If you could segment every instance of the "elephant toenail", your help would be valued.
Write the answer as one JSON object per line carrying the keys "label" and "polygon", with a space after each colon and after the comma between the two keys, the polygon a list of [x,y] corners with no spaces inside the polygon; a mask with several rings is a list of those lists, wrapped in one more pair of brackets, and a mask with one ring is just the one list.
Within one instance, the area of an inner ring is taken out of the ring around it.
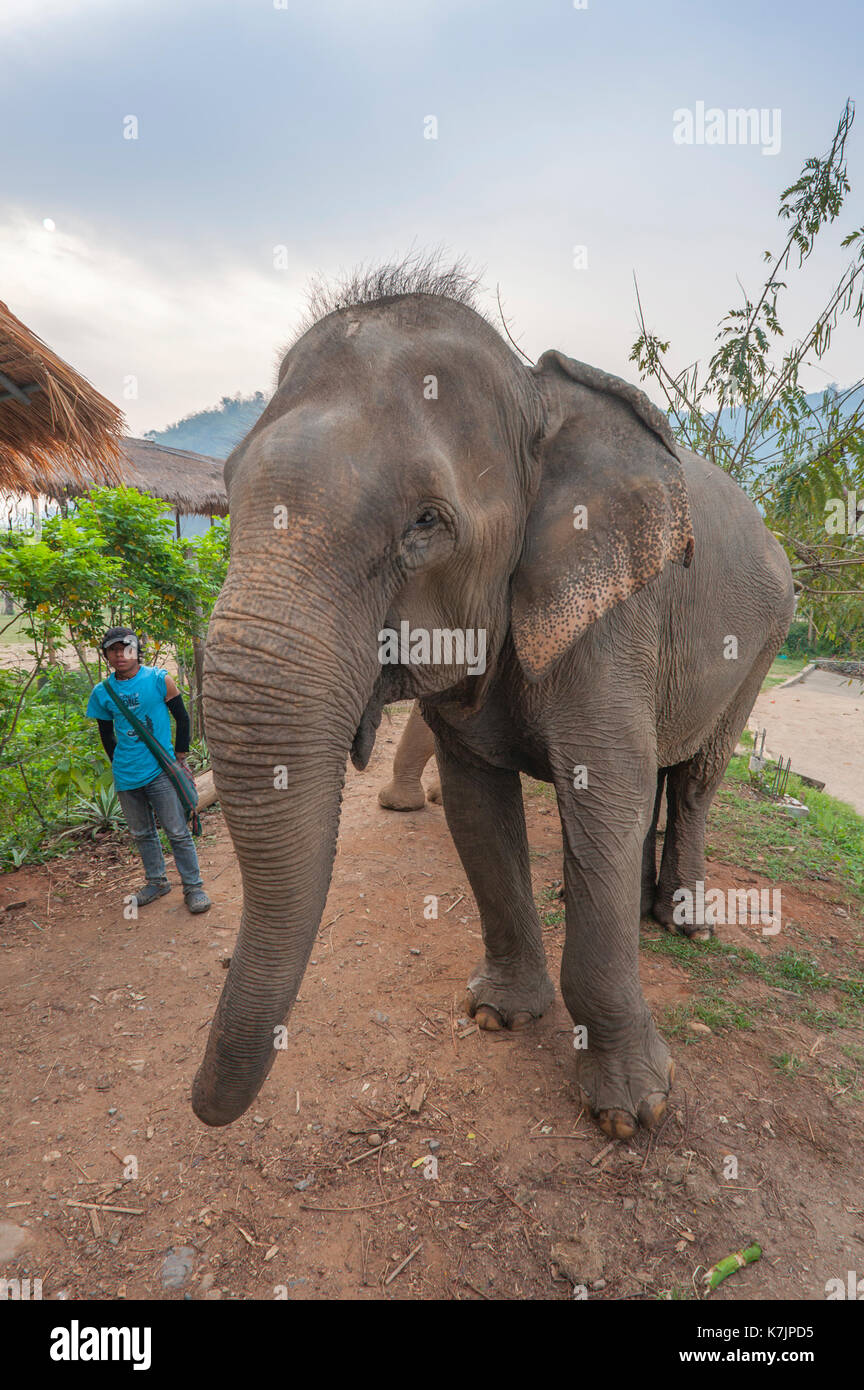
{"label": "elephant toenail", "polygon": [[662,1093],[652,1093],[641,1101],[638,1110],[638,1118],[641,1125],[645,1128],[649,1129],[657,1127],[665,1117],[667,1106],[667,1096]]}
{"label": "elephant toenail", "polygon": [[510,1022],[510,1028],[513,1030],[523,1029],[532,1023],[534,1017],[528,1012],[524,1011],[520,1011],[513,1016]]}
{"label": "elephant toenail", "polygon": [[501,1015],[489,1005],[480,1005],[475,1012],[475,1021],[481,1029],[488,1031],[500,1031],[504,1026]]}
{"label": "elephant toenail", "polygon": [[600,1127],[611,1139],[618,1140],[628,1139],[635,1133],[636,1121],[628,1112],[616,1109],[599,1112],[596,1118]]}

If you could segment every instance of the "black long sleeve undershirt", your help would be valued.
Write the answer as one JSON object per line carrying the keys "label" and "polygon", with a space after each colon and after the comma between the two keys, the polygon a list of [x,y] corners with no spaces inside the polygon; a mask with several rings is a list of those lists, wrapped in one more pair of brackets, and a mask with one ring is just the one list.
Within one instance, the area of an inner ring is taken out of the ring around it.
{"label": "black long sleeve undershirt", "polygon": [[113,757],[116,746],[116,739],[114,733],[113,721],[110,719],[100,719],[98,721],[99,734],[105,752],[110,762],[113,761]]}
{"label": "black long sleeve undershirt", "polygon": [[190,743],[190,720],[182,696],[178,692],[178,695],[167,701],[167,706],[176,721],[175,750],[177,754],[188,754]]}
{"label": "black long sleeve undershirt", "polygon": [[[177,754],[188,754],[190,743],[190,720],[182,696],[178,695],[165,702],[176,723],[175,750]],[[98,719],[99,734],[106,756],[112,762],[116,746],[113,719]]]}

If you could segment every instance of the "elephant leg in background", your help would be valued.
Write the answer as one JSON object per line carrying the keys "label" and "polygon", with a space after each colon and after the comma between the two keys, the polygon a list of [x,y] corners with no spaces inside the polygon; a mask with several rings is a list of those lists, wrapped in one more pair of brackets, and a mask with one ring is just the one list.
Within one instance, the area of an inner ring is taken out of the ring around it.
{"label": "elephant leg in background", "polygon": [[657,886],[656,842],[658,821],[662,802],[666,773],[666,769],[658,769],[657,787],[651,824],[643,845],[642,876],[640,916],[645,918],[652,912]]}
{"label": "elephant leg in background", "polygon": [[696,939],[706,939],[714,934],[714,917],[710,906],[705,905],[704,922],[675,922],[674,913],[683,916],[684,903],[675,903],[674,893],[685,888],[696,898],[698,884],[705,882],[705,840],[707,816],[712,802],[776,651],[773,644],[764,650],[712,734],[692,758],[666,770],[667,821],[659,877],[651,911],[654,918],[669,930]]}
{"label": "elephant leg in background", "polygon": [[439,744],[435,747],[443,788],[447,823],[479,908],[485,955],[469,977],[466,1009],[483,1029],[518,1028],[543,1015],[554,999],[554,987],[547,971],[541,924],[534,901],[521,784],[518,773],[463,763]]}
{"label": "elephant leg in background", "polygon": [[387,809],[411,811],[423,808],[427,799],[440,804],[441,798],[440,784],[437,779],[431,783],[428,792],[424,790],[421,780],[422,773],[434,752],[434,736],[420,714],[419,704],[415,701],[394,757],[391,782],[379,791],[378,799],[380,804]]}
{"label": "elephant leg in background", "polygon": [[656,766],[648,749],[636,748],[593,777],[592,788],[573,789],[569,761],[556,772],[555,781],[564,840],[565,864],[566,933],[561,970],[561,992],[575,1026],[585,1029],[574,1038],[577,1078],[593,1115],[610,1138],[628,1138],[639,1123],[650,1128],[662,1122],[674,1071],[668,1049],[658,1033],[641,990],[638,965],[640,898],[644,846],[657,798]]}

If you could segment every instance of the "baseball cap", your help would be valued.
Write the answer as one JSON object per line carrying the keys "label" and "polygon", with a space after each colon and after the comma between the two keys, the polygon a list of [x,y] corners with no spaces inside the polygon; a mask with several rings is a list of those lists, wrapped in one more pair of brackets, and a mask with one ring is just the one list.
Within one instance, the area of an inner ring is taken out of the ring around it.
{"label": "baseball cap", "polygon": [[135,645],[136,655],[140,653],[140,642],[136,632],[126,627],[113,627],[106,632],[101,643],[101,648],[103,652],[109,647],[118,642],[122,642],[127,646]]}

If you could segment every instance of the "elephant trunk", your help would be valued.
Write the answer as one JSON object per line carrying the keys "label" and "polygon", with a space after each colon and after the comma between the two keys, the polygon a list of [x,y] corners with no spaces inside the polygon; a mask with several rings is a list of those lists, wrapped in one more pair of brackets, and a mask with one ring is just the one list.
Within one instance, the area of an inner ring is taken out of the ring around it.
{"label": "elephant trunk", "polygon": [[192,1093],[193,1110],[207,1125],[225,1125],[240,1116],[256,1098],[283,1043],[282,1029],[297,995],[325,905],[335,854],[346,759],[379,670],[371,647],[354,662],[342,636],[322,629],[320,611],[305,620],[283,610],[277,626],[249,614],[247,605],[226,587],[210,626],[205,664],[205,707],[214,778],[241,869],[244,901],[239,935]]}

